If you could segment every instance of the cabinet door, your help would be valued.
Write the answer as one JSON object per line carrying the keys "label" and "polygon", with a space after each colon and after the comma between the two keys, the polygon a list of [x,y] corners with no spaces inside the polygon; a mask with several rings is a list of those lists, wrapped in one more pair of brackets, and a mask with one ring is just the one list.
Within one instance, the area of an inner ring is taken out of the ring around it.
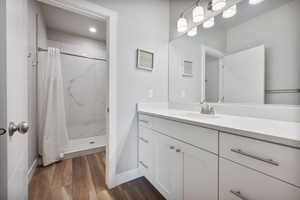
{"label": "cabinet door", "polygon": [[183,156],[183,170],[182,181],[179,182],[183,184],[178,189],[182,191],[181,197],[183,197],[179,199],[188,200],[202,200],[200,199],[209,200],[218,200],[218,159],[217,155],[210,153],[187,144],[182,144],[180,148],[181,152]]}
{"label": "cabinet door", "polygon": [[176,190],[178,187],[178,174],[178,167],[182,161],[180,161],[180,156],[176,152],[176,147],[179,144],[174,140],[168,137],[158,134],[157,135],[156,140],[155,157],[155,186],[167,200],[173,200],[177,199],[176,196]]}

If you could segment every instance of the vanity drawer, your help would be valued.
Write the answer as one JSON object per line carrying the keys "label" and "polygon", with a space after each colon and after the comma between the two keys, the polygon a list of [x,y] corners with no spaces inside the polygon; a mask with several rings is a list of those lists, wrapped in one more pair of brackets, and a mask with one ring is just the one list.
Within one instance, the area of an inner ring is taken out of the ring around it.
{"label": "vanity drawer", "polygon": [[239,165],[227,160],[220,158],[220,200],[278,200],[300,200],[300,189],[296,187],[255,171],[245,167]]}
{"label": "vanity drawer", "polygon": [[280,145],[270,143],[248,138],[238,136],[225,133],[220,133],[220,156],[241,164],[262,172],[266,174],[280,179],[300,187],[300,150]]}
{"label": "vanity drawer", "polygon": [[218,131],[217,131],[210,129],[200,127],[182,123],[170,120],[168,120],[160,118],[156,118],[155,123],[152,129],[170,137],[180,140],[184,142],[203,149],[207,150],[216,154],[218,154]]}
{"label": "vanity drawer", "polygon": [[145,176],[149,179],[151,179],[152,176],[153,178],[154,169],[154,165],[155,141],[155,137],[152,130],[144,127],[140,126],[139,135],[139,168],[140,170],[143,174]]}
{"label": "vanity drawer", "polygon": [[155,118],[145,115],[139,114],[138,117],[138,121],[140,126],[146,127],[148,128],[152,128],[153,123],[154,119]]}

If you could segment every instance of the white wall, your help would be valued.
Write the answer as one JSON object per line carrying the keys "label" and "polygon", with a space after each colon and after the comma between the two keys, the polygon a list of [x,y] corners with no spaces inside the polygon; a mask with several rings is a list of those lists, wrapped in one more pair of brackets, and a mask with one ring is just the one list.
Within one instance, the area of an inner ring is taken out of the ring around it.
{"label": "white wall", "polygon": [[36,75],[37,69],[35,65],[36,57],[36,14],[40,15],[39,16],[39,23],[38,30],[39,34],[38,41],[39,46],[45,48],[47,47],[47,36],[45,22],[39,6],[35,0],[28,0],[28,8],[29,10],[28,15],[29,36],[28,41],[29,39],[28,45],[29,53],[32,55],[28,61],[28,83],[29,91],[28,89],[29,95],[29,117],[28,117],[30,125],[28,136],[29,167],[31,166],[38,155],[38,144],[37,121],[37,115],[36,86],[37,82],[36,79]]}
{"label": "white wall", "polygon": [[[68,133],[70,139],[75,139],[106,135],[106,107],[108,83],[108,67],[107,62],[65,55],[61,55],[63,80],[64,84],[64,96],[66,112],[66,118]],[[83,37],[57,31],[53,30],[48,30],[48,46],[59,48],[63,51],[80,55],[83,54],[90,57],[101,58],[106,58],[106,46],[104,41],[99,41],[90,39]]]}
{"label": "white wall", "polygon": [[[300,50],[300,23],[298,22],[300,18],[300,1],[295,0],[283,6],[273,10],[265,14],[252,19],[227,31],[227,51],[230,53],[256,46],[264,44],[266,48],[266,90],[287,89],[300,89],[300,58],[299,54]],[[300,94],[275,94],[271,95],[267,95],[267,103],[294,104],[300,104]]]}
{"label": "white wall", "polygon": [[[88,0],[102,6],[118,12],[119,16],[118,29],[118,43],[117,94],[117,103],[118,123],[117,130],[119,141],[119,146],[120,158],[117,169],[118,173],[136,168],[138,164],[137,156],[137,126],[136,103],[144,101],[168,101],[168,53],[169,31],[169,0]],[[154,53],[154,69],[152,72],[136,69],[136,49],[139,48],[150,51]],[[149,89],[153,91],[153,97],[149,99],[148,94]]]}
{"label": "white wall", "polygon": [[[201,74],[202,60],[201,56],[202,52],[202,46],[196,41],[195,43],[195,38],[185,37],[180,38],[180,39],[172,41],[169,46],[169,67],[170,65],[169,74],[169,95],[171,100],[177,102],[199,103],[201,100],[201,81],[202,77]],[[192,62],[192,66],[193,76],[183,76],[183,69],[184,61]]]}

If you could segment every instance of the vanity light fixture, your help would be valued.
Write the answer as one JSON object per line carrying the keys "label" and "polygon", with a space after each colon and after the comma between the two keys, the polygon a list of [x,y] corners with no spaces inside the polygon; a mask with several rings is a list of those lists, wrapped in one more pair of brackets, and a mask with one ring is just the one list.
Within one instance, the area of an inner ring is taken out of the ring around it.
{"label": "vanity light fixture", "polygon": [[89,30],[91,33],[96,33],[97,31],[98,30],[94,27],[90,27]]}
{"label": "vanity light fixture", "polygon": [[195,8],[193,10],[193,21],[194,23],[198,23],[202,21],[204,18],[204,8],[201,6],[200,6],[199,2],[201,1],[198,1]]}
{"label": "vanity light fixture", "polygon": [[223,12],[222,17],[226,19],[229,18],[230,18],[236,15],[237,11],[237,5],[234,5],[232,6]]}
{"label": "vanity light fixture", "polygon": [[214,11],[218,11],[222,9],[226,6],[226,0],[212,0],[212,10]]}
{"label": "vanity light fixture", "polygon": [[265,0],[249,0],[249,4],[251,5],[255,5],[263,2]]}
{"label": "vanity light fixture", "polygon": [[211,17],[211,18],[204,22],[203,24],[203,28],[207,29],[213,27],[215,23],[214,17]]}
{"label": "vanity light fixture", "polygon": [[188,36],[193,37],[197,35],[197,27],[195,27],[191,29],[187,34]]}
{"label": "vanity light fixture", "polygon": [[183,15],[183,13],[178,20],[177,23],[177,31],[180,32],[184,32],[186,31],[188,27],[187,20]]}

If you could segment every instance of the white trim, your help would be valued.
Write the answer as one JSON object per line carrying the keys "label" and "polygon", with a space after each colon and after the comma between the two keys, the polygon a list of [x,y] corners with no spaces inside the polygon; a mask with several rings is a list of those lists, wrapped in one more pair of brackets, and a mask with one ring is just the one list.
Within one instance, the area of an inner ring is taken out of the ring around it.
{"label": "white trim", "polygon": [[118,173],[116,180],[116,185],[120,185],[127,182],[131,181],[138,178],[142,177],[142,174],[138,168],[136,168],[119,174]]}
{"label": "white trim", "polygon": [[36,158],[33,162],[27,173],[28,178],[28,182],[29,184],[35,172],[38,165],[38,158]]}
{"label": "white trim", "polygon": [[105,18],[107,27],[107,40],[109,72],[109,101],[108,99],[109,109],[108,120],[109,124],[107,133],[108,135],[108,145],[106,149],[106,183],[108,188],[116,187],[116,183],[115,179],[116,175],[117,142],[116,138],[117,114],[117,74],[117,34],[118,14],[113,11],[100,6],[97,4],[93,3],[83,0],[38,0],[38,1],[67,10],[73,12],[90,17],[103,21]]}
{"label": "white trim", "polygon": [[[2,128],[6,128],[7,126],[7,121],[6,117],[7,113],[6,103],[7,99],[6,88],[6,40],[6,33],[7,29],[6,20],[7,20],[6,15],[6,1],[8,0],[2,0],[4,1],[0,1],[0,28],[1,26],[0,33],[0,111],[0,127]],[[7,173],[8,169],[7,168],[8,147],[7,141],[8,143],[7,132],[6,135],[4,135],[0,136],[0,192],[0,199],[6,200],[7,198]]]}

